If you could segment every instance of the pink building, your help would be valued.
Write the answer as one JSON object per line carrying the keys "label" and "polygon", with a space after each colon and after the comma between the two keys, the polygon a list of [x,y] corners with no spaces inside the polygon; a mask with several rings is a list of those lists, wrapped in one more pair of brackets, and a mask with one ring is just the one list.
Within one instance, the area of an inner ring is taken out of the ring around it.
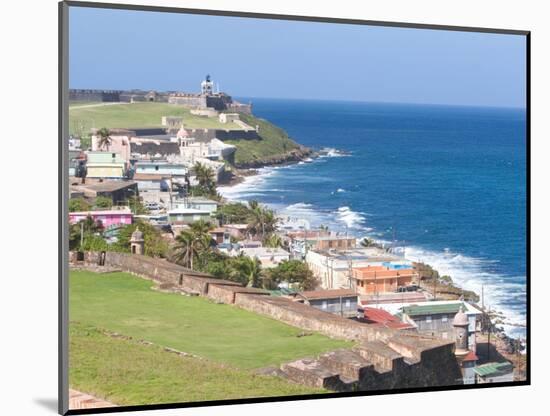
{"label": "pink building", "polygon": [[87,216],[91,216],[95,221],[100,221],[106,229],[107,228],[114,226],[132,224],[133,219],[133,215],[130,210],[99,210],[97,211],[75,212],[69,212],[69,223],[72,224],[78,223],[80,221],[86,219]]}

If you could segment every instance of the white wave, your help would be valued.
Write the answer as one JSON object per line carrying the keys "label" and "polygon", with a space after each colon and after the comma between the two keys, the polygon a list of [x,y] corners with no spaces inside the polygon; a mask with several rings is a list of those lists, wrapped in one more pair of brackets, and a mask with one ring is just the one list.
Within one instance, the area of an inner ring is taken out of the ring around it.
{"label": "white wave", "polygon": [[457,285],[467,290],[472,290],[481,296],[483,286],[485,307],[503,313],[505,317],[505,322],[512,325],[502,325],[507,334],[511,336],[524,336],[526,330],[520,326],[526,324],[526,288],[524,276],[510,277],[488,272],[486,267],[497,261],[470,257],[453,252],[449,249],[438,252],[423,249],[416,247],[405,247],[405,257],[409,260],[422,262],[430,265],[442,275],[449,275]]}
{"label": "white wave", "polygon": [[238,184],[226,186],[218,186],[217,190],[223,197],[233,201],[241,201],[246,200],[246,197],[253,193],[263,192],[266,185],[266,181],[271,177],[278,174],[276,167],[268,167],[264,168],[257,169],[257,174],[244,177],[244,180]]}
{"label": "white wave", "polygon": [[347,206],[343,206],[338,208],[337,213],[337,220],[344,223],[348,228],[359,228],[363,225],[365,220],[364,216],[360,213],[353,211]]}
{"label": "white wave", "polygon": [[346,190],[342,188],[338,188],[336,192],[339,193],[343,193],[347,192]]}
{"label": "white wave", "polygon": [[342,157],[349,156],[349,154],[335,148],[327,147],[325,147],[320,150],[320,154],[319,156],[320,158],[327,157]]}

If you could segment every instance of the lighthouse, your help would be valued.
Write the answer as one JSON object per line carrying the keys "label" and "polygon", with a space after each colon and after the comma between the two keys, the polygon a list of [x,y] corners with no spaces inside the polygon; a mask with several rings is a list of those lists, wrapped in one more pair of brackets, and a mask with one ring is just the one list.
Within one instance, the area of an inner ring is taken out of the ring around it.
{"label": "lighthouse", "polygon": [[205,79],[201,83],[201,94],[207,96],[209,96],[213,94],[214,87],[214,83],[211,79],[210,75],[206,75]]}

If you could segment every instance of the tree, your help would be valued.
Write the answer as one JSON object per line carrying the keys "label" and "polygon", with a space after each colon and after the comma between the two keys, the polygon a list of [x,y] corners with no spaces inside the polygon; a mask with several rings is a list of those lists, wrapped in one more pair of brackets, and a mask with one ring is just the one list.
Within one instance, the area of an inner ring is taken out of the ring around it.
{"label": "tree", "polygon": [[250,209],[245,204],[238,202],[234,203],[228,203],[221,205],[217,212],[216,216],[218,220],[220,220],[221,224],[238,223],[247,223],[250,216]]}
{"label": "tree", "polygon": [[149,210],[145,207],[138,196],[130,196],[127,201],[130,208],[132,212],[136,215],[145,215],[149,214]]}
{"label": "tree", "polygon": [[117,236],[117,242],[111,246],[111,251],[130,252],[130,241],[132,233],[139,227],[139,230],[143,233],[144,243],[144,254],[151,257],[166,257],[168,253],[169,245],[167,241],[162,236],[160,231],[148,222],[140,220],[137,220],[134,224],[126,225],[119,229]]}
{"label": "tree", "polygon": [[307,264],[297,260],[290,260],[282,262],[274,268],[269,269],[267,272],[267,277],[266,281],[275,286],[282,282],[287,282],[291,284],[297,284],[300,290],[311,290],[316,288],[318,282],[309,268]]}
{"label": "tree", "polygon": [[283,243],[282,239],[279,234],[271,233],[265,237],[263,241],[263,245],[266,247],[275,248],[282,247]]}
{"label": "tree", "polygon": [[374,240],[370,238],[366,237],[360,241],[360,245],[363,247],[371,247],[376,246],[376,244]]}
{"label": "tree", "polygon": [[249,206],[250,210],[248,220],[248,231],[255,236],[261,236],[262,241],[266,235],[272,233],[275,229],[277,221],[274,211],[271,210],[262,206],[256,201],[250,201]]}
{"label": "tree", "polygon": [[71,198],[70,200],[69,198],[68,208],[69,212],[76,212],[89,211],[90,209],[90,204],[87,202],[82,198]]}
{"label": "tree", "polygon": [[111,198],[102,196],[98,196],[95,201],[94,207],[106,209],[113,207],[113,202]]}
{"label": "tree", "polygon": [[103,127],[97,131],[97,135],[99,136],[99,148],[106,148],[108,152],[110,146],[112,142],[112,138],[110,136],[110,130],[105,127]]}
{"label": "tree", "polygon": [[229,274],[232,279],[247,285],[249,287],[258,287],[260,282],[261,273],[262,273],[260,261],[256,258],[252,258],[241,254],[241,255],[232,259],[230,266],[230,272]]}
{"label": "tree", "polygon": [[[69,229],[69,246],[71,250],[77,249],[81,250],[85,249],[85,244],[85,240],[91,236],[98,235],[100,236],[104,229],[103,225],[101,221],[95,221],[90,215],[85,218],[77,223],[71,225]],[[84,242],[82,245],[81,242]]]}
{"label": "tree", "polygon": [[196,255],[195,248],[195,238],[192,232],[185,230],[179,233],[176,237],[176,244],[174,247],[174,260],[178,263],[183,265],[188,268],[193,269],[193,259]]}
{"label": "tree", "polygon": [[174,259],[179,263],[193,269],[197,267],[201,269],[205,267],[208,256],[212,251],[212,237],[209,232],[213,227],[211,223],[203,220],[199,220],[191,224],[189,229],[181,232],[176,238],[177,245],[174,248]]}
{"label": "tree", "polygon": [[447,275],[444,275],[439,278],[440,282],[446,285],[451,285],[453,284],[453,280],[452,280],[451,276]]}
{"label": "tree", "polygon": [[215,180],[215,174],[213,170],[209,167],[204,164],[198,162],[194,165],[193,169],[195,173],[196,179],[201,190],[209,195],[216,195]]}

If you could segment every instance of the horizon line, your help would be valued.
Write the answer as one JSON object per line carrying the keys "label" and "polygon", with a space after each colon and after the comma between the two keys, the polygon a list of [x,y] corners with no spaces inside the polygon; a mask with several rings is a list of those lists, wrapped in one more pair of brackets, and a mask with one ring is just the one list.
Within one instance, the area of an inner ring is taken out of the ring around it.
{"label": "horizon line", "polygon": [[[221,92],[232,97],[238,97],[242,99],[261,99],[299,101],[315,101],[340,102],[374,104],[412,105],[425,106],[469,107],[478,108],[492,108],[505,109],[526,110],[527,105],[505,105],[483,104],[438,103],[432,102],[395,101],[355,99],[329,98],[308,98],[286,97],[252,96],[242,96],[229,94],[225,92]],[[69,87],[69,90],[86,90],[109,91],[152,91],[164,93],[169,92],[182,92],[184,91],[172,90],[162,90],[135,88],[124,89],[106,88],[85,88],[81,87],[77,88]],[[200,94],[197,92],[186,92],[190,94]]]}

